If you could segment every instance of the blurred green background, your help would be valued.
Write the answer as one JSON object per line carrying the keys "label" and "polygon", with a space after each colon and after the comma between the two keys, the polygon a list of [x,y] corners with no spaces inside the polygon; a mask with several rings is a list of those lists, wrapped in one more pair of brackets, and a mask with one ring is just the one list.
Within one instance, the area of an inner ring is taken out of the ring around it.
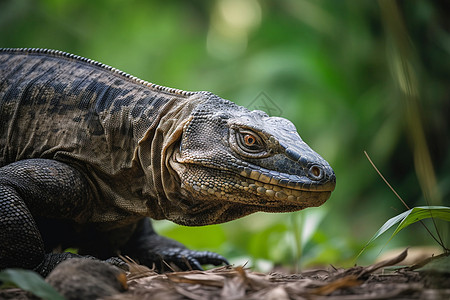
{"label": "blurred green background", "polygon": [[[37,47],[58,49],[100,61],[154,83],[187,90],[208,90],[244,106],[267,106],[273,114],[290,119],[308,144],[330,162],[337,175],[337,187],[328,202],[321,207],[288,214],[259,213],[222,225],[193,228],[183,227],[164,221],[156,222],[159,233],[175,238],[192,248],[217,251],[236,263],[247,262],[264,271],[275,264],[308,266],[330,264],[341,266],[350,265],[361,248],[387,219],[404,211],[404,207],[378,176],[364,156],[365,149],[392,185],[411,207],[427,204],[423,190],[431,204],[449,205],[450,181],[449,130],[450,98],[450,5],[448,1],[409,0],[397,2],[398,14],[394,1],[276,0],[176,0],[172,1],[80,0],[0,0],[0,47]],[[398,234],[384,249],[435,243],[423,227],[416,224]],[[386,239],[364,253],[357,263],[371,262],[384,246]],[[448,244],[448,226],[443,225],[442,233]]]}

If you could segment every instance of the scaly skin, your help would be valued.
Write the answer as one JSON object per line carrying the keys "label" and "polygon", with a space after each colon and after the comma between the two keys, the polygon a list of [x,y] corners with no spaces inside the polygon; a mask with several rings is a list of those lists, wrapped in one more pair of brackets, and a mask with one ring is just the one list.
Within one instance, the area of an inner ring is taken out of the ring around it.
{"label": "scaly skin", "polygon": [[[45,276],[61,261],[82,255],[106,260],[121,253],[151,267],[155,264],[161,271],[164,267],[163,260],[185,269],[200,269],[202,264],[216,264],[227,263],[226,259],[215,253],[189,250],[179,243],[160,236],[155,233],[148,218],[167,219],[188,226],[214,224],[232,220],[257,211],[286,212],[320,205],[328,199],[335,186],[335,175],[328,163],[303,142],[292,123],[282,118],[269,117],[261,111],[250,111],[208,92],[188,92],[152,84],[100,63],[63,52],[39,49],[0,49],[0,234],[0,268],[17,267],[34,269]],[[52,253],[53,248],[78,247],[80,255]],[[119,260],[112,258],[110,262],[121,265]]]}

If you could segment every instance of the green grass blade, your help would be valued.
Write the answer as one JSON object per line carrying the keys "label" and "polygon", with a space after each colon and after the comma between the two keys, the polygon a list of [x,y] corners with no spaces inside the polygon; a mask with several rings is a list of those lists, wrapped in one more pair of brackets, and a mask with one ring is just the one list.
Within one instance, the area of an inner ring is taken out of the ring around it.
{"label": "green grass blade", "polygon": [[390,240],[400,231],[411,224],[426,218],[434,218],[441,219],[445,221],[450,221],[450,208],[442,206],[424,206],[420,207],[415,207],[411,209],[409,214],[405,217],[396,229],[392,235],[389,240]]}
{"label": "green grass blade", "polygon": [[412,210],[408,210],[394,217],[393,217],[384,223],[383,225],[366,244],[356,257],[355,260],[359,258],[359,257],[371,243],[381,235],[392,227],[400,222],[406,218],[411,211]]}
{"label": "green grass blade", "polygon": [[32,271],[28,270],[16,269],[6,269],[0,272],[0,281],[3,281],[3,284],[13,284],[18,287],[22,289],[30,292],[39,297],[43,299],[50,300],[62,300],[66,299],[62,296],[40,276],[36,273]]}
{"label": "green grass blade", "polygon": [[401,222],[408,217],[412,210],[408,210],[394,217],[393,217],[386,222],[385,223],[374,235],[369,241],[366,245],[366,247],[381,235],[392,227],[400,222]]}

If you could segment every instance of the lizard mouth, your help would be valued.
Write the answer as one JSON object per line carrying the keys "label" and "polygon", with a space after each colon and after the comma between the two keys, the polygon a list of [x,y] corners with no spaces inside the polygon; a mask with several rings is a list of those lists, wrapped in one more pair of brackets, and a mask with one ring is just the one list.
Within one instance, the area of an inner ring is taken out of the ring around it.
{"label": "lizard mouth", "polygon": [[321,189],[293,188],[281,185],[276,185],[259,181],[244,177],[244,180],[240,182],[240,189],[246,192],[250,192],[257,195],[262,196],[268,197],[276,200],[283,201],[295,202],[295,203],[307,201],[309,197],[312,193],[319,194],[331,194],[332,190],[328,189]]}
{"label": "lizard mouth", "polygon": [[[277,179],[273,177],[267,182],[265,182],[247,177],[229,170],[214,169],[221,174],[216,178],[229,178],[232,182],[231,184],[219,187],[215,186],[212,182],[200,184],[193,184],[191,187],[196,191],[206,195],[214,195],[227,198],[232,201],[237,201],[232,194],[240,193],[251,194],[259,200],[258,202],[271,203],[275,205],[282,203],[286,204],[299,205],[318,206],[327,200],[334,189],[335,182],[329,182],[320,185],[307,181],[288,181],[285,179]],[[196,168],[206,170],[211,170],[211,168],[205,168],[202,165],[194,164]],[[253,172],[253,177],[256,175]]]}
{"label": "lizard mouth", "polygon": [[[190,176],[184,177],[186,185],[205,196],[216,196],[221,199],[225,198],[233,202],[246,202],[244,198],[253,199],[252,202],[266,205],[270,203],[273,206],[285,205],[302,206],[318,206],[328,199],[335,187],[335,180],[334,173],[325,170],[318,172],[315,165],[309,168],[313,174],[306,174],[303,176],[287,174],[267,169],[248,163],[244,166],[236,166],[232,169],[212,164],[205,165],[204,163],[188,159],[182,159],[178,153],[174,156],[176,162],[191,170],[191,172],[182,171],[183,175],[189,173],[198,175],[193,178]],[[244,194],[253,195],[250,198]]]}
{"label": "lizard mouth", "polygon": [[237,184],[242,191],[256,195],[263,201],[283,203],[291,203],[294,205],[304,204],[310,206],[318,206],[328,199],[335,187],[335,180],[334,173],[332,177],[323,175],[319,179],[317,175],[313,180],[308,176],[302,176],[286,174],[275,171],[270,171],[263,168],[259,167],[259,171],[254,171],[242,170],[238,176],[239,179]]}
{"label": "lizard mouth", "polygon": [[279,191],[276,189],[283,189],[289,191],[302,191],[331,192],[334,190],[336,181],[334,173],[330,168],[312,165],[306,173],[302,176],[283,173],[276,171],[268,170],[258,166],[252,165],[251,168],[245,167],[241,168],[240,176],[246,179],[241,184],[245,185],[247,183],[266,188],[268,190]]}
{"label": "lizard mouth", "polygon": [[[279,212],[292,211],[309,207],[319,206],[325,202],[330,196],[334,186],[332,188],[310,189],[303,187],[292,188],[285,185],[266,183],[256,180],[228,171],[221,170],[222,175],[227,174],[229,179],[233,178],[233,183],[224,189],[211,185],[205,184],[197,185],[190,185],[195,191],[209,197],[214,195],[221,199],[225,199],[231,202],[245,203],[259,208],[260,211],[275,212]],[[196,165],[197,169],[203,167]]]}

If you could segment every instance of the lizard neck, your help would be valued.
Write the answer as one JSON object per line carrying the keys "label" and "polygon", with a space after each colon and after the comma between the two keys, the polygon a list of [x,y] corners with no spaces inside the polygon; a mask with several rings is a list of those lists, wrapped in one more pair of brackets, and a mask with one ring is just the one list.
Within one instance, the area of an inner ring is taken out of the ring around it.
{"label": "lizard neck", "polygon": [[178,215],[183,214],[187,211],[190,205],[183,205],[183,196],[181,190],[181,182],[176,172],[171,168],[170,163],[172,156],[178,149],[182,135],[184,126],[192,117],[191,113],[198,105],[205,102],[209,98],[200,92],[185,98],[178,98],[166,103],[159,114],[160,118],[156,123],[141,136],[135,136],[138,140],[138,146],[135,152],[134,160],[138,162],[142,169],[145,175],[145,182],[142,193],[146,199],[146,205],[148,209],[148,216],[154,219],[167,219],[171,220],[176,219]]}

